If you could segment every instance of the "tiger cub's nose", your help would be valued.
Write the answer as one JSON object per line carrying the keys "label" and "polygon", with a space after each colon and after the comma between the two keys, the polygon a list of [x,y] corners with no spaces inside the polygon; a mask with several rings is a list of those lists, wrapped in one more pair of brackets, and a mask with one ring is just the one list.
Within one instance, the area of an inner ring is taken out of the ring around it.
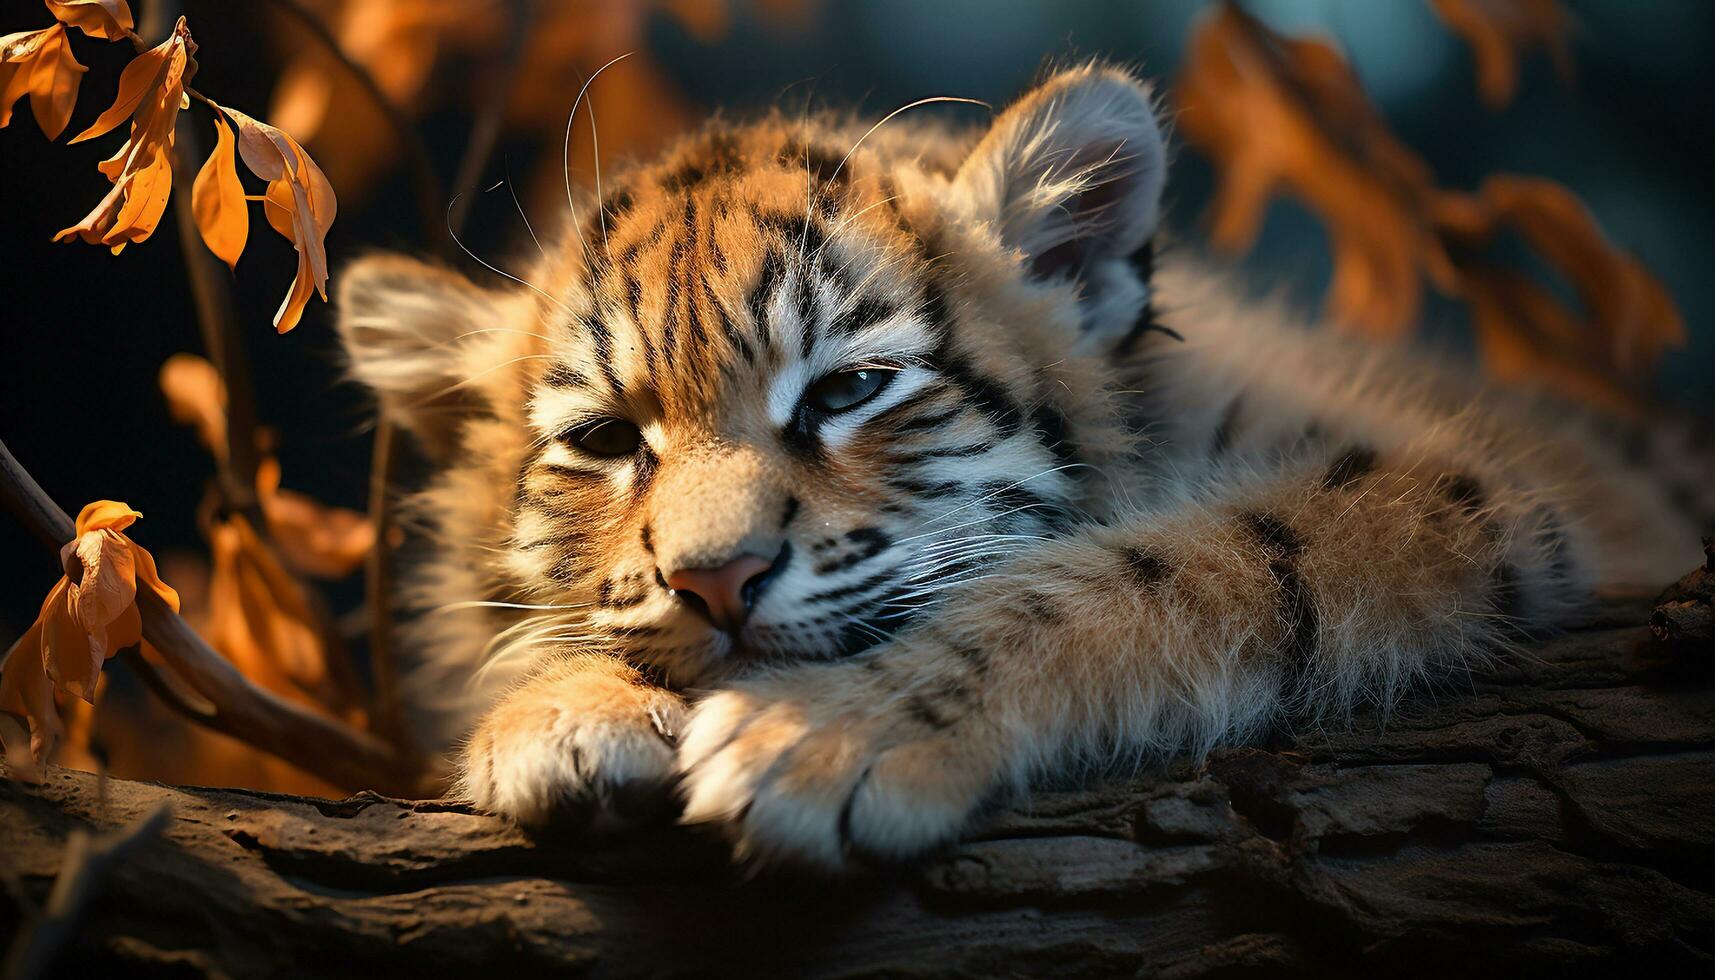
{"label": "tiger cub's nose", "polygon": [[720,629],[735,635],[742,627],[751,609],[777,570],[780,563],[747,553],[717,568],[694,568],[677,570],[666,577],[666,583],[685,603]]}

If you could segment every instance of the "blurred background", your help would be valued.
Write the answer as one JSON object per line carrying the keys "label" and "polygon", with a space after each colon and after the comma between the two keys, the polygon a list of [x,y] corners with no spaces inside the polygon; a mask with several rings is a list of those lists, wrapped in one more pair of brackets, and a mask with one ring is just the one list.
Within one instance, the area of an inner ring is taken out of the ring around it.
{"label": "blurred background", "polygon": [[[382,117],[309,35],[298,13],[308,9],[418,124],[442,187],[453,185],[474,125],[498,123],[495,151],[461,186],[465,247],[504,268],[528,239],[512,194],[539,230],[563,211],[559,143],[580,82],[616,54],[636,52],[592,87],[608,167],[627,154],[645,155],[713,110],[739,115],[777,104],[856,107],[874,117],[923,96],[956,95],[1005,104],[1047,63],[1100,55],[1134,64],[1167,87],[1181,74],[1195,26],[1217,6],[1197,0],[738,0],[566,0],[536,3],[364,0],[234,3],[193,0],[182,4],[200,48],[197,88],[295,134],[322,165],[339,195],[339,217],[326,241],[337,282],[340,261],[376,248],[429,252],[445,242],[445,217],[425,227],[405,157]],[[1247,0],[1238,6],[1276,33],[1330,40],[1343,54],[1388,129],[1430,168],[1439,187],[1470,191],[1496,171],[1546,176],[1579,194],[1611,240],[1659,277],[1685,319],[1687,342],[1660,362],[1659,390],[1706,413],[1715,406],[1715,278],[1705,269],[1715,249],[1710,52],[1715,49],[1715,5],[1703,0],[1654,0],[1650,4],[1566,0],[1568,73],[1558,71],[1548,46],[1519,43],[1516,95],[1499,108],[1483,101],[1473,49],[1426,0]],[[170,354],[201,349],[171,209],[156,236],[116,257],[99,247],[50,243],[108,189],[94,165],[113,151],[118,135],[72,146],[46,141],[22,105],[0,137],[0,310],[0,438],[69,511],[94,498],[124,499],[147,516],[131,533],[183,576],[194,577],[207,549],[195,512],[215,465],[189,428],[172,423],[154,379]],[[232,283],[261,421],[271,429],[287,485],[329,503],[362,510],[369,476],[371,415],[363,393],[341,382],[329,306],[313,300],[296,331],[277,337],[268,325],[295,267],[290,243],[256,225]],[[1258,291],[1284,291],[1308,311],[1320,309],[1332,269],[1327,226],[1314,210],[1276,196],[1249,251],[1221,259],[1242,264]],[[54,560],[9,519],[0,519],[0,647],[26,628],[57,573]],[[1169,185],[1168,224],[1187,249],[1204,250],[1219,161],[1181,140]],[[73,49],[89,70],[68,132],[78,132],[108,104],[130,49],[77,38]],[[1452,345],[1470,345],[1469,309],[1430,290],[1421,312],[1425,332]],[[46,25],[40,2],[3,0],[0,34]],[[360,574],[329,587],[336,614],[361,603]],[[574,179],[588,179],[587,120],[580,120],[572,152]],[[975,123],[983,111],[960,108],[946,115]],[[494,93],[509,90],[504,115],[496,118]]]}

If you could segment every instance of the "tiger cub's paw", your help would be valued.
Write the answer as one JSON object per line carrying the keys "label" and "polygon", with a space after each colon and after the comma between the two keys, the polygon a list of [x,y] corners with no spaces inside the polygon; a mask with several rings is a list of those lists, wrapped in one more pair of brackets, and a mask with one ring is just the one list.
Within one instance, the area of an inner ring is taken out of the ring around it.
{"label": "tiger cub's paw", "polygon": [[668,691],[625,685],[598,684],[568,693],[562,685],[544,685],[541,691],[526,685],[503,700],[478,724],[464,750],[457,793],[480,807],[534,829],[554,828],[588,832],[612,831],[662,820],[676,813],[674,740],[685,712],[683,700]]}
{"label": "tiger cub's paw", "polygon": [[947,697],[945,689],[911,683],[847,664],[803,666],[717,692],[696,705],[679,748],[685,823],[712,823],[725,829],[741,858],[842,872],[860,865],[912,861],[954,843],[1005,780],[999,743],[969,696]]}

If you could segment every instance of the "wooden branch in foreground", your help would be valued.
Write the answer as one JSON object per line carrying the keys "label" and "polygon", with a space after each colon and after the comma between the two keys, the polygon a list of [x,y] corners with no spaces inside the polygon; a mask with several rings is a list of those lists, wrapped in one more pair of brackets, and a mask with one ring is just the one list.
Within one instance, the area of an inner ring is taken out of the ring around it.
{"label": "wooden branch in foreground", "polygon": [[[76,828],[116,826],[168,801],[177,817],[160,841],[111,874],[82,926],[83,943],[55,965],[65,975],[318,975],[841,976],[1415,976],[1461,969],[1472,975],[1706,975],[1715,964],[1715,659],[1708,648],[1655,643],[1643,625],[1649,609],[1638,602],[1600,609],[1588,626],[1409,703],[1384,724],[1362,716],[1348,730],[1304,732],[1095,790],[1039,792],[1029,807],[1002,813],[974,839],[929,865],[834,882],[733,869],[726,846],[701,833],[671,827],[608,841],[532,839],[506,823],[451,804],[406,802],[365,794],[341,802],[111,781],[103,815],[95,777],[57,769],[40,789],[0,780],[0,864],[20,878],[27,901],[40,904]],[[17,915],[0,895],[0,934]]]}
{"label": "wooden branch in foreground", "polygon": [[[153,592],[143,588],[137,598],[145,639],[156,649],[179,680],[213,707],[212,713],[189,713],[192,719],[245,742],[338,785],[409,794],[419,791],[422,778],[414,762],[380,739],[288,701],[252,684],[228,661],[219,655]],[[74,537],[74,524],[0,442],[0,498],[53,553]]]}

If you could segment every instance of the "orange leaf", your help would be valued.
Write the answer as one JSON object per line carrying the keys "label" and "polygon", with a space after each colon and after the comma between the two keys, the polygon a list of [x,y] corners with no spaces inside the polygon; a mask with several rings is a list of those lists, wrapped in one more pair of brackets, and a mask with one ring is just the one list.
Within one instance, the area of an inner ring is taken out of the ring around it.
{"label": "orange leaf", "polygon": [[1517,90],[1519,52],[1528,46],[1539,45],[1548,48],[1562,77],[1570,75],[1570,56],[1568,42],[1572,22],[1557,0],[1432,0],[1434,9],[1455,33],[1463,37],[1472,48],[1477,67],[1478,90],[1483,102],[1492,109],[1502,108],[1511,102]]}
{"label": "orange leaf", "polygon": [[30,94],[32,111],[40,127],[49,139],[57,139],[68,123],[86,67],[77,62],[72,52],[63,25],[56,24],[43,30],[13,34],[0,39],[0,128],[9,124],[12,105],[25,94]]}
{"label": "orange leaf", "polygon": [[1220,177],[1212,213],[1212,239],[1219,247],[1236,251],[1249,247],[1276,190],[1293,193],[1328,224],[1336,266],[1329,298],[1333,313],[1340,322],[1388,337],[1402,334],[1419,305],[1422,289],[1418,266],[1421,256],[1435,247],[1417,210],[1417,199],[1431,183],[1427,167],[1387,131],[1340,54],[1326,42],[1280,38],[1249,15],[1230,5],[1222,7],[1196,30],[1177,86],[1180,131],[1214,157]]}
{"label": "orange leaf", "polygon": [[90,36],[112,41],[123,40],[134,26],[134,19],[125,0],[45,0],[47,8],[61,23],[75,26]]}
{"label": "orange leaf", "polygon": [[31,107],[40,127],[50,140],[58,138],[68,123],[74,107],[82,76],[88,69],[75,59],[63,28],[58,28],[51,39],[43,46],[32,75],[31,90]]}
{"label": "orange leaf", "polygon": [[41,665],[55,685],[80,692],[85,689],[93,690],[93,679],[100,671],[104,651],[95,645],[77,620],[72,582],[64,578],[50,591],[42,606],[38,621],[42,624],[41,649]]}
{"label": "orange leaf", "polygon": [[[1431,213],[1447,246],[1455,271],[1448,290],[1470,302],[1483,360],[1496,377],[1547,383],[1565,395],[1622,409],[1634,409],[1651,369],[1666,348],[1684,344],[1684,322],[1662,285],[1636,259],[1612,247],[1582,202],[1564,187],[1540,178],[1499,175],[1488,178],[1477,195],[1438,194]],[[1499,266],[1485,252],[1492,242],[1510,230],[1577,294],[1580,311],[1519,272]]]}
{"label": "orange leaf", "polygon": [[204,242],[215,255],[234,268],[246,244],[249,230],[247,201],[236,171],[235,142],[232,131],[223,114],[216,109],[214,120],[217,131],[217,143],[195,180],[192,194],[193,212]]}
{"label": "orange leaf", "polygon": [[296,690],[325,705],[339,700],[310,607],[302,589],[242,515],[235,514],[210,529],[212,572],[209,588],[209,613],[203,633],[208,642],[251,680],[273,691]]}
{"label": "orange leaf", "polygon": [[5,755],[9,766],[22,777],[39,781],[40,774],[36,767],[36,761],[45,762],[52,758],[63,733],[63,727],[53,698],[53,683],[44,670],[41,656],[43,624],[39,618],[10,649],[0,669],[0,741],[5,742]]}
{"label": "orange leaf", "polygon": [[185,100],[184,86],[197,67],[193,57],[196,47],[181,17],[171,38],[135,59],[122,75],[119,100],[74,142],[107,132],[127,115],[133,115],[129,138],[113,156],[97,167],[116,185],[81,222],[57,233],[55,241],[80,240],[108,245],[116,255],[128,244],[147,239],[159,224],[172,188],[171,152],[174,122]]}
{"label": "orange leaf", "polygon": [[194,426],[199,440],[218,459],[224,459],[227,446],[226,394],[224,384],[214,366],[204,358],[191,354],[182,353],[171,356],[162,366],[159,373],[159,385],[165,396],[170,417],[177,422]]}
{"label": "orange leaf", "polygon": [[1545,179],[1496,174],[1485,181],[1479,195],[1491,205],[1496,220],[1511,226],[1573,287],[1589,314],[1588,330],[1599,335],[1615,365],[1625,374],[1633,374],[1654,364],[1667,348],[1683,346],[1686,338],[1683,321],[1661,284],[1638,261],[1614,248],[1584,204],[1566,188]]}
{"label": "orange leaf", "polygon": [[238,127],[238,151],[254,174],[269,182],[265,212],[272,228],[291,240],[299,256],[298,269],[291,289],[273,321],[278,332],[285,333],[297,324],[312,288],[326,300],[327,262],[324,239],[336,216],[337,204],[332,188],[319,168],[292,136],[236,110],[223,109]]}
{"label": "orange leaf", "polygon": [[[54,686],[93,704],[104,661],[121,649],[141,642],[141,617],[134,600],[139,582],[145,584],[177,611],[178,595],[160,580],[151,554],[122,533],[142,515],[121,502],[104,500],[91,503],[81,510],[76,521],[76,538],[62,549],[62,561],[68,572],[49,590],[36,620],[0,665],[0,740],[4,740],[8,760],[16,765],[51,760],[63,730],[53,693]],[[29,753],[21,753],[19,720],[26,721],[31,732]]]}
{"label": "orange leaf", "polygon": [[[89,636],[91,648],[107,654],[125,644],[111,644],[107,628],[135,603],[136,591],[135,559],[130,541],[121,533],[108,528],[87,532],[77,540],[75,551],[82,573],[71,589],[71,604],[76,621]],[[84,697],[93,693],[93,673],[85,690],[72,690]]]}
{"label": "orange leaf", "polygon": [[374,526],[365,515],[345,508],[327,506],[304,494],[280,488],[281,473],[278,461],[272,457],[262,460],[257,473],[258,495],[269,533],[286,562],[303,573],[336,580],[351,573],[368,555],[375,542]]}
{"label": "orange leaf", "polygon": [[75,523],[76,533],[80,536],[92,530],[109,529],[122,532],[144,516],[121,502],[109,500],[98,500],[87,505],[80,511]]}
{"label": "orange leaf", "polygon": [[139,53],[122,71],[115,101],[95,122],[71,140],[73,144],[104,135],[132,116],[150,92],[160,90],[165,84],[168,71],[176,52],[184,49],[180,31],[176,29],[175,34],[152,49]]}

